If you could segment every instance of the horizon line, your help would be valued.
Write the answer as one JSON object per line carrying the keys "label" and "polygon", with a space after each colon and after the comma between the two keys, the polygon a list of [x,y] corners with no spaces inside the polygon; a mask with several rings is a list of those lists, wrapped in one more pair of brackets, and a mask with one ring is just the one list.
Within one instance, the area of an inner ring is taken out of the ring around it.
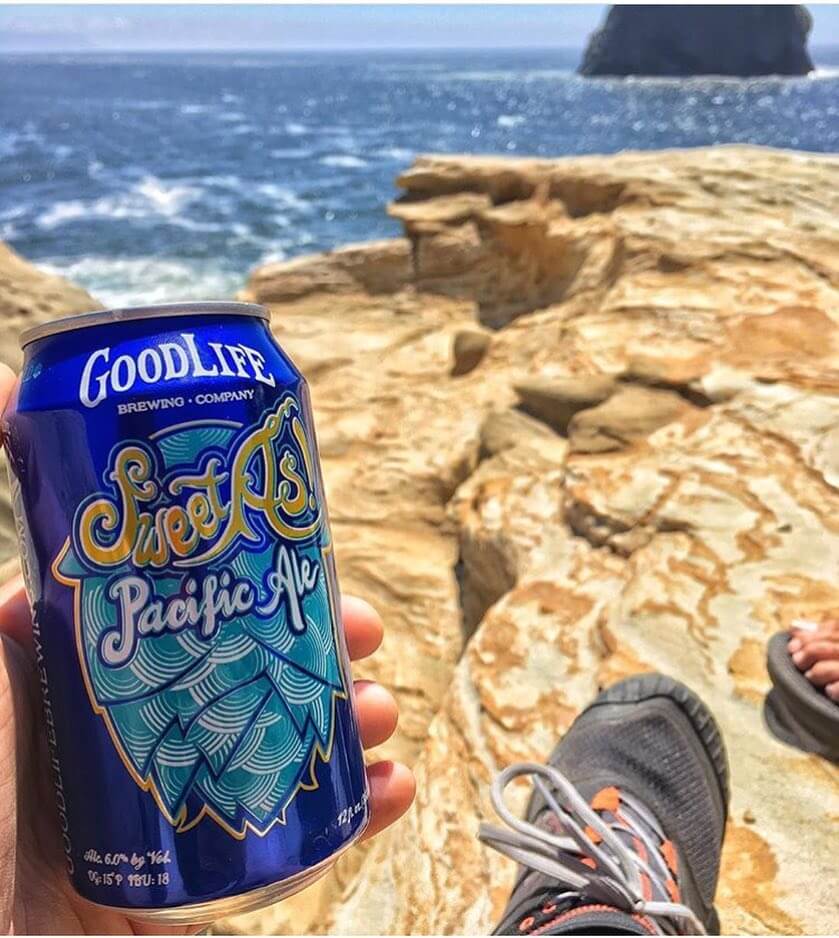
{"label": "horizon line", "polygon": [[[453,45],[358,45],[348,46],[312,45],[256,48],[252,47],[194,47],[190,46],[161,48],[151,47],[122,47],[106,48],[75,47],[42,49],[30,48],[4,48],[0,43],[0,55],[41,55],[45,56],[73,54],[89,56],[121,54],[157,54],[161,55],[190,53],[201,54],[228,54],[232,55],[316,52],[425,52],[448,51],[473,52],[490,51],[585,51],[586,45],[549,44]],[[819,49],[832,50],[839,48],[839,41],[814,43],[808,47],[811,51]]]}
{"label": "horizon line", "polygon": [[45,55],[75,53],[88,55],[126,53],[145,53],[168,54],[187,52],[225,54],[255,54],[293,52],[355,52],[388,51],[397,52],[538,50],[551,51],[555,50],[584,51],[586,45],[554,44],[503,44],[473,45],[444,44],[438,45],[309,45],[274,47],[220,47],[174,46],[165,48],[151,47],[77,47],[38,49],[34,48],[4,48],[0,44],[0,54],[41,54]]}
{"label": "horizon line", "polygon": [[[83,46],[38,48],[4,48],[0,41],[0,54],[55,54],[77,53],[93,55],[126,52],[167,54],[180,52],[221,53],[239,54],[258,53],[337,51],[355,52],[372,51],[448,51],[551,50],[582,51],[587,47],[587,43],[578,44],[560,43],[540,43],[468,45],[457,44],[413,45],[377,45],[369,44],[345,45],[313,44],[267,47],[172,46],[163,48],[155,47],[97,47]],[[828,42],[817,42],[809,44],[808,48],[839,48],[839,40]]]}

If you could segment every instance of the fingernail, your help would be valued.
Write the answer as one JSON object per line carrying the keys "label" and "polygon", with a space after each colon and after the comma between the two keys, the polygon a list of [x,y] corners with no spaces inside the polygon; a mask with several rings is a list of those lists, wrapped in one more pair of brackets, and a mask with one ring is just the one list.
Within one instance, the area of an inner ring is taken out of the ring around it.
{"label": "fingernail", "polygon": [[804,654],[802,650],[792,655],[792,659],[796,665],[800,665],[804,658]]}
{"label": "fingernail", "polygon": [[825,693],[832,699],[839,702],[839,682],[835,682],[830,684],[825,687]]}
{"label": "fingernail", "polygon": [[788,644],[788,650],[792,653],[797,651],[803,646],[800,640],[796,638],[791,640]]}

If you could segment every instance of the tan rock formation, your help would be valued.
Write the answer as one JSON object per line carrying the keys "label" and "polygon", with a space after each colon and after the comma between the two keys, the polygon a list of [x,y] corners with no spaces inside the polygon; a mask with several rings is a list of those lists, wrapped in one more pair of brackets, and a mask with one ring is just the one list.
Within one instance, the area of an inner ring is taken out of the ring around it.
{"label": "tan rock formation", "polygon": [[23,330],[40,323],[72,314],[101,309],[101,305],[81,288],[60,277],[46,273],[34,267],[4,244],[0,243],[0,315],[6,331],[4,342],[0,343],[0,361],[14,368],[19,367],[22,357],[17,338]]}
{"label": "tan rock formation", "polygon": [[[729,747],[734,795],[718,903],[726,932],[831,933],[835,926],[835,828],[839,810],[839,777],[834,767],[774,743],[761,725],[760,704],[767,687],[763,650],[768,637],[794,619],[839,610],[839,159],[750,148],[719,149],[546,161],[448,157],[421,158],[401,181],[406,195],[391,211],[405,223],[406,237],[256,270],[244,295],[270,304],[275,332],[310,379],[343,587],[378,605],[390,630],[381,654],[358,670],[393,686],[404,714],[397,737],[381,751],[415,763],[420,784],[416,806],[391,832],[343,859],[333,875],[289,902],[218,925],[233,932],[486,933],[505,902],[513,866],[482,848],[473,836],[480,820],[490,816],[486,786],[493,773],[516,758],[543,758],[599,687],[638,670],[663,670],[697,689],[717,715]],[[548,411],[524,413],[522,390],[578,387],[588,381],[602,390],[554,421]],[[452,376],[457,334],[495,329],[473,367]]]}
{"label": "tan rock formation", "polygon": [[532,379],[515,386],[520,402],[520,409],[542,421],[560,433],[567,435],[572,420],[579,411],[588,411],[610,398],[616,390],[616,379],[609,375],[595,374],[566,378]]}
{"label": "tan rock formation", "polygon": [[258,297],[260,302],[266,303],[291,301],[315,292],[349,293],[363,291],[374,293],[390,293],[405,285],[411,280],[413,274],[409,241],[397,239],[345,246],[327,254],[302,257],[291,261],[265,265],[252,273],[250,284],[242,298]]}
{"label": "tan rock formation", "polygon": [[[272,307],[292,352],[303,348],[314,390],[345,585],[378,602],[396,636],[374,673],[395,682],[407,719],[391,751],[416,755],[419,799],[407,818],[314,892],[232,924],[242,930],[486,933],[505,900],[514,870],[473,839],[479,820],[491,815],[485,790],[492,773],[517,758],[542,758],[597,688],[636,671],[661,669],[702,693],[720,720],[731,756],[734,794],[719,901],[725,931],[829,933],[834,923],[835,853],[826,834],[839,816],[839,779],[834,768],[775,743],[761,726],[760,705],[767,686],[763,652],[767,638],[797,616],[817,616],[839,605],[839,160],[741,147],[710,150],[542,161],[447,157],[423,158],[400,179],[406,195],[390,211],[405,223],[413,272],[393,294],[328,297],[313,284],[305,300]],[[478,365],[451,378],[453,342],[475,320],[498,330]],[[265,299],[258,271],[248,291]]]}
{"label": "tan rock formation", "polygon": [[[102,309],[101,305],[81,288],[60,277],[43,272],[27,262],[5,244],[0,243],[0,316],[5,330],[3,339],[0,343],[0,362],[15,369],[19,368],[23,358],[18,339],[21,332],[30,327],[49,320],[78,313]],[[4,467],[0,475],[0,575],[16,568],[16,543],[7,475]]]}
{"label": "tan rock formation", "polygon": [[453,344],[453,363],[451,373],[453,377],[468,373],[478,366],[486,354],[491,344],[491,337],[486,331],[477,329],[464,329],[455,334]]}

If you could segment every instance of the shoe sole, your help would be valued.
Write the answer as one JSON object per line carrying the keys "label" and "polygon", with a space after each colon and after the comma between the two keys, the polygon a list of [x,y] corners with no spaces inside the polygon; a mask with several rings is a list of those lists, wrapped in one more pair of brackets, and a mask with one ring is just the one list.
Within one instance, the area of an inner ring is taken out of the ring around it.
{"label": "shoe sole", "polygon": [[[677,706],[692,727],[706,754],[717,783],[725,818],[727,818],[730,798],[730,775],[727,755],[722,735],[714,717],[701,699],[685,685],[667,676],[654,673],[647,673],[625,679],[600,693],[584,712],[604,706],[640,703],[657,698],[664,698]],[[720,934],[719,916],[715,907],[711,906],[706,915],[705,924],[708,934]]]}

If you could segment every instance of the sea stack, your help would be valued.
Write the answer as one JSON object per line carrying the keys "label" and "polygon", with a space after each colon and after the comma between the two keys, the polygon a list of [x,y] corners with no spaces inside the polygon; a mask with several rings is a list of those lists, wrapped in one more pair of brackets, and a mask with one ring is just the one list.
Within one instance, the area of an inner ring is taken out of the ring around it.
{"label": "sea stack", "polygon": [[746,77],[764,75],[805,75],[814,69],[807,48],[807,37],[812,25],[811,15],[803,5],[622,5],[611,8],[602,27],[591,36],[579,72],[586,76],[674,76],[717,75]]}

